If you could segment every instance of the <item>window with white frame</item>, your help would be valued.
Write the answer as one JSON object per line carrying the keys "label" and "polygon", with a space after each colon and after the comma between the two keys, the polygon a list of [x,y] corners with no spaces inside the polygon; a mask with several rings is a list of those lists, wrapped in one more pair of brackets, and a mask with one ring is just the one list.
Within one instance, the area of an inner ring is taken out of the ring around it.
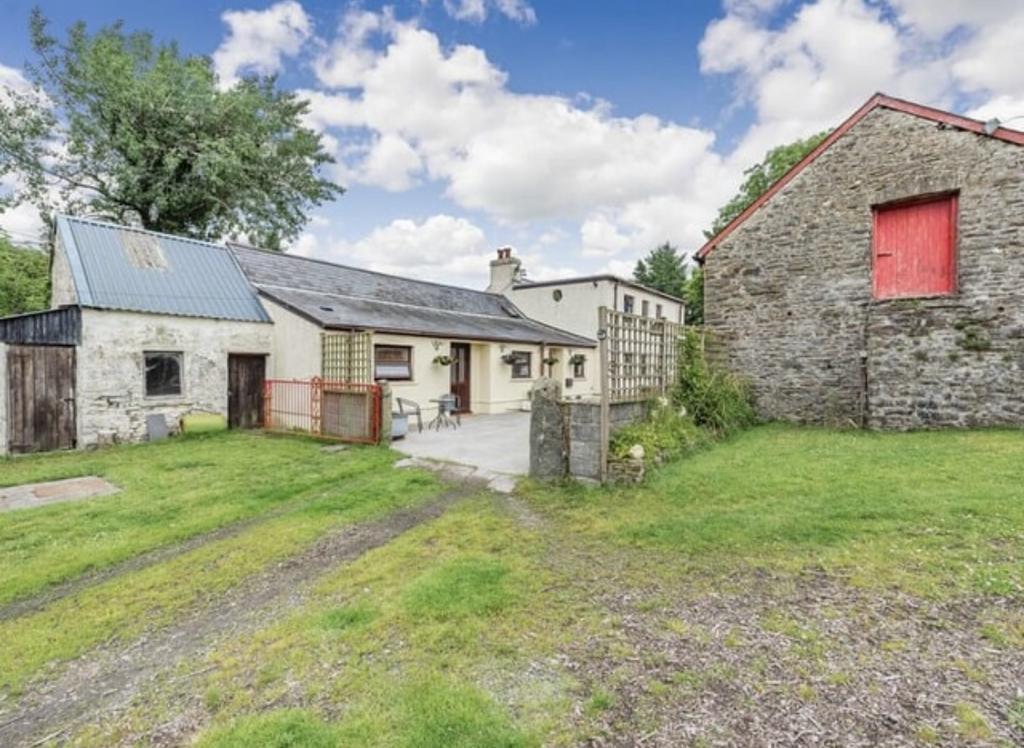
{"label": "window with white frame", "polygon": [[396,381],[412,381],[412,346],[374,345],[374,378],[383,380]]}
{"label": "window with white frame", "polygon": [[514,379],[526,379],[531,378],[532,372],[532,353],[525,351],[512,351],[511,377]]}

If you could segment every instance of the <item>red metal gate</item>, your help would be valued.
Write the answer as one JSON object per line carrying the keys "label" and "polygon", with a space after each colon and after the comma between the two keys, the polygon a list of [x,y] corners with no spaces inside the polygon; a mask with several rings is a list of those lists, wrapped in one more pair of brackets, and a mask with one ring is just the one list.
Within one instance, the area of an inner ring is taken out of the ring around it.
{"label": "red metal gate", "polygon": [[299,431],[349,442],[377,444],[380,440],[381,427],[382,392],[380,385],[331,381],[315,377],[309,380],[291,380],[267,379],[264,386],[264,428],[276,431]]}

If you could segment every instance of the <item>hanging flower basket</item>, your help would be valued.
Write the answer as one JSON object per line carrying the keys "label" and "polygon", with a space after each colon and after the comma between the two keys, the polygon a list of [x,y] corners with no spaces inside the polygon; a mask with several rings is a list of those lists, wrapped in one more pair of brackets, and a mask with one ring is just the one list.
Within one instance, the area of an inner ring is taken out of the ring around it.
{"label": "hanging flower basket", "polygon": [[569,357],[568,362],[571,365],[583,365],[586,361],[586,356],[581,353],[576,353]]}
{"label": "hanging flower basket", "polygon": [[442,354],[437,356],[433,359],[433,363],[440,366],[450,366],[453,362],[453,358],[448,355]]}
{"label": "hanging flower basket", "polygon": [[519,359],[518,355],[514,353],[507,353],[502,356],[501,359],[504,363],[508,365],[512,365],[516,363]]}
{"label": "hanging flower basket", "polygon": [[549,356],[541,360],[543,364],[549,366],[553,366],[558,363],[559,359],[553,356]]}

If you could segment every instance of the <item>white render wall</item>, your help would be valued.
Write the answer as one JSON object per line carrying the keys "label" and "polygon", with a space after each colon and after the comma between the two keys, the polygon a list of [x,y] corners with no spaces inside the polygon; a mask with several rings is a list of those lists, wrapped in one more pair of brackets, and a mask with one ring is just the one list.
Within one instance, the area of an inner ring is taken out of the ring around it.
{"label": "white render wall", "polygon": [[[606,279],[590,281],[512,288],[505,294],[526,316],[543,323],[596,340],[599,320],[599,307],[604,306],[623,312],[623,296],[630,295],[635,298],[634,314],[641,315],[644,301],[649,303],[649,317],[655,317],[657,305],[661,305],[664,318],[673,322],[683,323],[683,304],[646,291],[635,286]],[[555,301],[555,290],[561,291],[561,300]]]}
{"label": "white render wall", "polygon": [[[77,434],[79,448],[104,443],[141,440],[146,434],[146,415],[157,413],[164,415],[170,428],[175,429],[181,416],[194,412],[212,412],[227,416],[227,361],[229,353],[272,354],[273,326],[268,324],[101,310],[82,309],[82,340],[77,352]],[[146,397],[144,390],[144,351],[181,351],[183,355],[183,390],[180,396]],[[267,366],[268,376],[273,370],[273,356]]]}
{"label": "white render wall", "polygon": [[261,297],[262,304],[273,321],[273,369],[267,368],[267,377],[279,379],[308,379],[322,376],[322,337],[323,329],[318,325],[265,297]]}

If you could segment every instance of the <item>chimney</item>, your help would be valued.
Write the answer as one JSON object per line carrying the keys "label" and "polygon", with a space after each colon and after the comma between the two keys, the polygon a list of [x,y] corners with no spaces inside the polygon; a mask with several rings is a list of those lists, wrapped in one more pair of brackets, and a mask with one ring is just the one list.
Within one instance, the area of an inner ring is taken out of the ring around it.
{"label": "chimney", "polygon": [[497,249],[497,257],[490,262],[490,282],[486,290],[491,293],[503,294],[510,290],[519,279],[521,275],[521,260],[512,256],[512,248],[507,246]]}

